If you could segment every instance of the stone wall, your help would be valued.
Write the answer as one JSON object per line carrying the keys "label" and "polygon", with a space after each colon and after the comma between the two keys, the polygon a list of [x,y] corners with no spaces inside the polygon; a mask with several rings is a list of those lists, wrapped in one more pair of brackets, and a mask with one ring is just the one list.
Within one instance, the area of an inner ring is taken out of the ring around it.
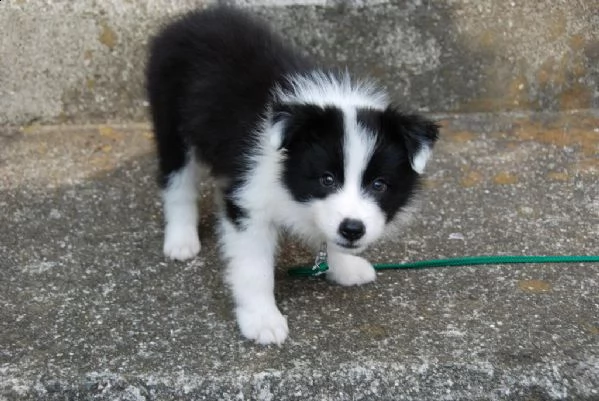
{"label": "stone wall", "polygon": [[[347,66],[359,76],[374,76],[388,86],[399,104],[422,111],[441,112],[483,112],[586,109],[599,107],[599,3],[595,0],[525,0],[521,1],[461,0],[430,1],[422,0],[387,1],[383,0],[239,0],[228,2],[250,7],[267,18],[286,36],[328,65]],[[118,121],[145,121],[148,112],[142,83],[147,39],[164,20],[185,10],[211,2],[199,0],[0,0],[0,101],[0,124]]]}

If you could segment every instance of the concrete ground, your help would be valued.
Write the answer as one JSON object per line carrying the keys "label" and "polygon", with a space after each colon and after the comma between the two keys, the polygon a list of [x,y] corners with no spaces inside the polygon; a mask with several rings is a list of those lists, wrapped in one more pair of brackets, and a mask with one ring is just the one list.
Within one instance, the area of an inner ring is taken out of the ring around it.
{"label": "concrete ground", "polygon": [[[161,219],[150,130],[146,125],[112,126],[2,128],[0,141],[0,400],[235,400],[599,400],[599,264],[485,266],[380,272],[376,283],[359,288],[340,288],[320,278],[289,278],[284,268],[311,262],[313,255],[292,241],[284,243],[278,269],[277,298],[290,323],[290,339],[281,347],[259,347],[241,339],[235,325],[214,238],[211,195],[206,190],[200,231],[204,246],[200,257],[186,263],[167,262],[161,254]],[[429,172],[425,203],[414,224],[399,237],[373,247],[367,254],[376,263],[483,254],[599,254],[599,112],[542,115],[474,115],[441,117],[445,128]]]}

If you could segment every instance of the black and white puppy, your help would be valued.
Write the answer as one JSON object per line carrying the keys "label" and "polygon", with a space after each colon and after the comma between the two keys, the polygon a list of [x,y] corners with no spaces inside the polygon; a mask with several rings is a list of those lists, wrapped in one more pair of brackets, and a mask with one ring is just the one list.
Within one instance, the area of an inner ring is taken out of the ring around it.
{"label": "black and white puppy", "polygon": [[274,295],[274,264],[278,234],[282,229],[297,235],[316,248],[326,242],[329,253],[327,278],[342,285],[363,284],[375,280],[375,271],[369,262],[356,255],[378,239],[409,212],[425,166],[438,135],[438,126],[420,116],[403,114],[391,106],[386,94],[371,83],[351,81],[348,74],[319,69],[308,59],[285,44],[261,22],[239,10],[217,7],[187,14],[164,28],[151,42],[147,83],[161,172],[165,221],[164,253],[169,258],[183,260],[194,257],[201,250],[198,235],[198,168],[207,167],[215,178],[222,199],[219,215],[219,232],[224,256],[228,262],[226,278],[233,292],[237,321],[244,336],[261,344],[282,343],[288,335],[287,321],[276,306]]}

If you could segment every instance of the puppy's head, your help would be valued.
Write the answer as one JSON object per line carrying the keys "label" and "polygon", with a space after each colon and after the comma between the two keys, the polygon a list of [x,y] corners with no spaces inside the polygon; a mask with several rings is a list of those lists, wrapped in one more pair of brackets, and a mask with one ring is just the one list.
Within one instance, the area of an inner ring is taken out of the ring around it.
{"label": "puppy's head", "polygon": [[275,107],[273,119],[283,127],[279,145],[286,155],[283,162],[282,182],[295,201],[302,203],[309,212],[308,223],[331,246],[346,252],[355,253],[361,251],[381,236],[388,224],[394,220],[410,202],[419,185],[420,178],[438,135],[438,127],[433,123],[419,116],[402,114],[390,106],[383,109],[349,106],[342,107],[307,104],[283,104]]}

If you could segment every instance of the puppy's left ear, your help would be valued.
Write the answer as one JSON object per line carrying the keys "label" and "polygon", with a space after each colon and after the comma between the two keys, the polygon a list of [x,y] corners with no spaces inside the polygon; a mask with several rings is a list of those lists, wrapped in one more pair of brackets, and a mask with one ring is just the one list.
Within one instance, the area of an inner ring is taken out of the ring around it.
{"label": "puppy's left ear", "polygon": [[434,122],[416,114],[404,114],[389,106],[383,113],[383,124],[386,128],[394,131],[395,135],[399,134],[405,145],[409,158],[412,169],[419,174],[423,174],[426,165],[432,153],[432,150],[439,136],[439,125]]}

